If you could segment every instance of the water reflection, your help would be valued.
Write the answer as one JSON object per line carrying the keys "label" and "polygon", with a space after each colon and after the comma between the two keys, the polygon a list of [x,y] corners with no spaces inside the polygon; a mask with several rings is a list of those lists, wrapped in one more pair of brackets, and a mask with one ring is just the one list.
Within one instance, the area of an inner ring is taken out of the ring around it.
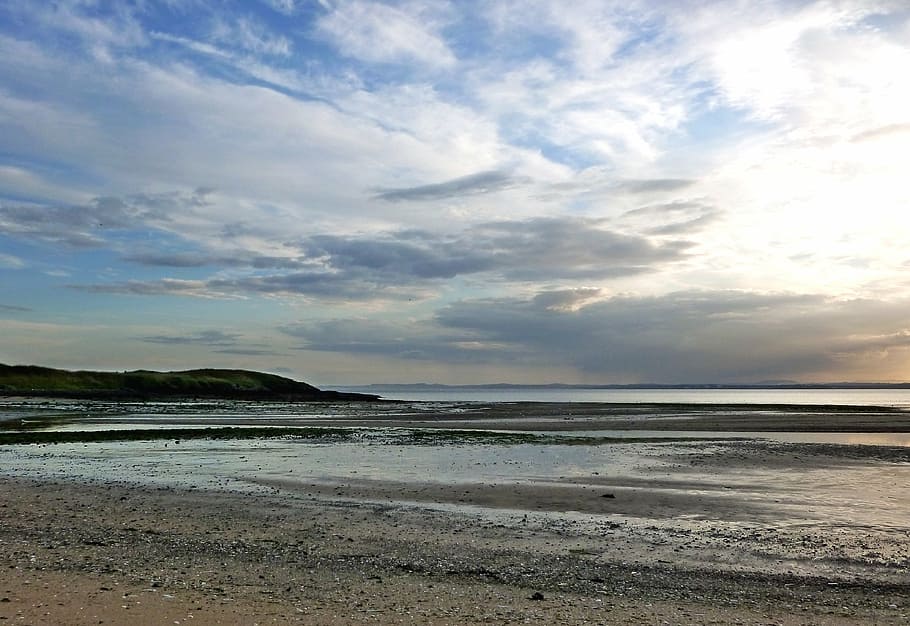
{"label": "water reflection", "polygon": [[[430,422],[420,422],[429,415],[442,414],[452,416],[476,406],[449,402],[421,403],[316,403],[312,404],[232,401],[115,403],[38,399],[0,399],[0,432],[36,430],[55,431],[89,431],[170,428],[198,428],[224,426],[307,426],[318,420],[405,420],[429,426]],[[678,438],[755,438],[787,443],[813,443],[910,447],[910,432],[886,433],[806,432],[759,432],[636,430],[611,430],[611,417],[571,418],[575,425],[591,430],[572,430],[571,436]],[[504,420],[497,418],[487,424],[491,430],[522,432],[522,424],[540,434],[561,435],[570,434],[562,431],[541,431],[530,426],[543,419],[558,422],[558,417],[538,417]],[[634,413],[643,426],[668,417],[659,407],[652,413]],[[487,425],[483,418],[460,424],[448,421],[456,427]],[[674,417],[689,415],[675,406],[671,411]],[[795,428],[801,416],[795,413],[792,418]],[[879,392],[865,396],[881,400]],[[774,412],[772,407],[758,412]],[[792,417],[787,412],[784,423]],[[697,408],[693,414],[705,411]]]}

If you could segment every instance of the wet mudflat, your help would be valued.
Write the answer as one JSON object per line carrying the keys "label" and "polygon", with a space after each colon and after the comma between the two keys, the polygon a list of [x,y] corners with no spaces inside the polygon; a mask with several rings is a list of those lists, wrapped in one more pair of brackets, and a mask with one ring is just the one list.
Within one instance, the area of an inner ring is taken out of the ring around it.
{"label": "wet mudflat", "polygon": [[287,438],[219,441],[195,439],[0,446],[2,570],[14,576],[0,576],[0,618],[31,614],[35,623],[51,623],[56,609],[82,601],[86,624],[115,618],[118,611],[146,611],[196,623],[237,623],[237,615],[262,617],[261,623],[347,623],[354,622],[469,623],[549,620],[554,623],[732,623],[907,623],[910,601],[910,451],[899,447],[732,439],[703,441],[668,440],[600,443],[482,443],[452,439],[417,444],[371,437],[337,442]]}

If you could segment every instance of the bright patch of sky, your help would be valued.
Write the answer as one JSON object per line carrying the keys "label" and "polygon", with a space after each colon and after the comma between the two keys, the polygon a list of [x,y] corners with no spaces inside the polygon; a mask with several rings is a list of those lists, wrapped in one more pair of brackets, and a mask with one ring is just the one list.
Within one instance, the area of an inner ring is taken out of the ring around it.
{"label": "bright patch of sky", "polygon": [[387,382],[746,382],[760,380],[902,380],[910,378],[910,183],[904,164],[910,145],[910,14],[903,2],[884,0],[721,2],[501,0],[489,2],[311,0],[120,2],[6,0],[0,14],[0,362],[111,369],[211,366],[287,371],[313,384]]}

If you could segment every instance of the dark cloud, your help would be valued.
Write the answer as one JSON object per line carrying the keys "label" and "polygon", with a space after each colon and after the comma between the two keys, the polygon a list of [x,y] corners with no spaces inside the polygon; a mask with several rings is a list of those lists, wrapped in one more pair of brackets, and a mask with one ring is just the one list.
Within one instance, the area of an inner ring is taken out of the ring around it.
{"label": "dark cloud", "polygon": [[616,178],[612,172],[592,169],[581,173],[570,179],[560,182],[540,185],[536,187],[536,197],[541,200],[552,202],[564,203],[567,197],[573,197],[578,202],[590,205],[603,204],[609,206],[619,203],[633,202],[643,199],[650,201],[675,199],[677,204],[686,202],[690,199],[681,196],[691,194],[691,189],[698,181],[694,179],[675,178],[629,179]]}
{"label": "dark cloud", "polygon": [[160,335],[139,337],[139,339],[144,342],[174,345],[183,345],[187,344],[213,346],[234,346],[240,337],[239,334],[231,333],[227,333],[217,330],[209,330],[183,335]]}
{"label": "dark cloud", "polygon": [[18,313],[25,312],[30,312],[33,310],[30,308],[20,306],[0,304],[0,312]]}
{"label": "dark cloud", "polygon": [[198,252],[178,252],[141,251],[122,256],[124,260],[141,265],[158,267],[193,268],[209,266],[222,267],[248,267],[258,269],[300,269],[314,264],[297,258],[251,255],[247,252],[241,251],[231,255],[217,254],[209,254]]}
{"label": "dark cloud", "polygon": [[[717,221],[722,215],[722,211],[705,202],[693,200],[686,200],[645,206],[625,212],[619,219],[624,222],[643,225],[639,229],[648,234],[665,236],[670,235],[677,236],[689,234],[696,232]],[[644,224],[655,224],[650,226],[644,226]]]}
{"label": "dark cloud", "polygon": [[280,356],[283,354],[271,350],[248,348],[225,348],[213,351],[220,354],[226,354],[244,356]]}
{"label": "dark cloud", "polygon": [[177,335],[158,335],[139,337],[138,339],[145,342],[168,345],[186,345],[211,347],[215,353],[245,356],[272,356],[280,354],[272,350],[260,348],[261,344],[243,345],[242,336],[236,333],[228,333],[218,330],[207,330],[192,333]]}
{"label": "dark cloud", "polygon": [[480,224],[454,235],[436,235],[423,231],[408,231],[370,237],[315,236],[302,244],[308,258],[321,258],[336,276],[350,272],[375,278],[377,282],[398,283],[421,279],[451,278],[460,275],[486,273],[509,280],[541,280],[575,277],[609,277],[635,274],[647,271],[658,265],[681,259],[690,244],[684,241],[656,243],[642,236],[629,235],[603,229],[599,221],[579,218],[542,218],[524,221],[505,221]]}
{"label": "dark cloud", "polygon": [[0,233],[19,238],[51,242],[75,248],[86,248],[99,247],[104,244],[106,232],[141,227],[152,221],[166,222],[173,211],[205,205],[208,190],[200,189],[189,193],[177,192],[158,194],[141,194],[119,197],[98,197],[84,205],[57,206],[9,205],[0,206]]}
{"label": "dark cloud", "polygon": [[559,199],[567,193],[575,194],[589,198],[610,198],[618,196],[633,196],[652,194],[664,194],[684,190],[694,185],[697,181],[692,179],[670,178],[642,179],[616,179],[610,172],[590,172],[578,176],[573,179],[548,185],[542,190],[541,199]]}
{"label": "dark cloud", "polygon": [[677,236],[690,234],[703,229],[714,222],[720,217],[720,213],[716,211],[706,211],[700,215],[692,218],[665,224],[648,229],[647,232],[654,235],[670,235]]}
{"label": "dark cloud", "polygon": [[532,301],[546,309],[565,310],[573,309],[602,296],[602,290],[597,288],[582,288],[578,289],[555,290],[542,292],[536,295]]}
{"label": "dark cloud", "polygon": [[674,191],[684,189],[693,185],[695,181],[688,179],[684,179],[662,178],[663,179],[629,179],[621,182],[620,187],[623,190],[632,193],[648,193]]}
{"label": "dark cloud", "polygon": [[[100,292],[146,294],[218,295],[242,293],[301,294],[317,297],[354,299],[418,297],[436,281],[462,276],[482,275],[489,280],[520,281],[547,281],[565,279],[600,279],[641,274],[684,258],[692,244],[684,240],[659,241],[606,229],[601,221],[581,218],[544,218],[528,220],[483,223],[451,235],[412,230],[364,236],[318,235],[288,245],[295,251],[291,258],[182,254],[136,253],[128,257],[136,262],[174,267],[198,267],[212,264],[245,269],[250,273],[245,276],[194,281],[165,280],[97,285],[82,288]],[[297,270],[286,273],[267,270]]]}
{"label": "dark cloud", "polygon": [[328,266],[339,271],[364,271],[387,276],[398,276],[422,279],[450,278],[460,274],[470,274],[493,269],[495,262],[486,250],[464,246],[467,242],[460,238],[450,238],[409,231],[401,237],[395,234],[376,238],[357,238],[338,236],[317,236],[304,242],[303,247],[309,258],[323,258]]}
{"label": "dark cloud", "polygon": [[692,213],[700,213],[711,208],[702,201],[692,200],[681,200],[677,201],[655,204],[651,204],[627,211],[622,216],[626,218],[665,219],[669,217],[673,218],[682,215],[688,215]]}
{"label": "dark cloud", "polygon": [[298,348],[306,350],[360,354],[372,354],[407,359],[457,361],[463,362],[470,360],[459,343],[459,334],[449,336],[431,321],[406,322],[361,319],[342,319],[300,323],[284,326],[280,330],[286,334],[303,342]]}
{"label": "dark cloud", "polygon": [[502,222],[483,224],[469,230],[462,244],[485,252],[495,263],[497,271],[508,280],[542,280],[576,278],[607,278],[645,273],[661,265],[683,259],[691,243],[683,240],[656,242],[645,237],[621,233],[602,228],[600,221],[580,218],[550,218],[516,222]]}
{"label": "dark cloud", "polygon": [[220,257],[214,257],[198,253],[173,253],[173,254],[153,252],[141,252],[127,255],[122,258],[129,262],[150,266],[182,268],[201,267],[210,265],[223,264],[224,259]]}
{"label": "dark cloud", "polygon": [[857,363],[896,358],[910,348],[906,304],[865,300],[837,301],[819,296],[738,292],[681,292],[658,297],[617,297],[596,300],[598,294],[591,290],[544,292],[530,299],[504,298],[461,301],[441,309],[433,319],[404,324],[351,320],[300,324],[282,330],[302,341],[305,349],[374,354],[449,362],[499,364],[520,363],[525,366],[571,366],[604,382],[746,382],[777,378],[810,379],[820,373],[850,371]]}
{"label": "dark cloud", "polygon": [[94,293],[112,293],[116,294],[149,296],[150,295],[175,295],[216,298],[221,297],[227,297],[227,294],[215,292],[207,287],[205,281],[187,280],[165,278],[160,280],[148,281],[133,280],[116,283],[85,285],[69,285],[68,288]]}
{"label": "dark cloud", "polygon": [[384,280],[382,276],[359,270],[342,272],[301,272],[227,279],[213,279],[205,282],[205,289],[213,293],[299,294],[317,298],[355,300],[365,300],[375,298],[381,298],[394,300],[421,297],[419,287],[405,283]]}
{"label": "dark cloud", "polygon": [[391,202],[436,200],[495,192],[512,187],[523,181],[503,171],[494,170],[479,173],[439,183],[403,188],[381,189],[372,197]]}

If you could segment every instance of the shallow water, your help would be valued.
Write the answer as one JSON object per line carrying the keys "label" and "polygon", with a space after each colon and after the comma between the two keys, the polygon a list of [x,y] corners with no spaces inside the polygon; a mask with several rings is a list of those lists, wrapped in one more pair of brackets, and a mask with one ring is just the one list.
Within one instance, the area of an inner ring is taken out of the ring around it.
{"label": "shallow water", "polygon": [[[164,488],[203,489],[273,495],[289,505],[315,501],[320,506],[369,507],[406,514],[438,511],[447,522],[460,515],[522,531],[557,529],[560,543],[582,549],[606,540],[630,561],[665,563],[688,559],[693,568],[709,561],[730,568],[868,580],[868,571],[884,572],[884,578],[905,581],[910,561],[910,465],[907,451],[898,447],[876,449],[854,444],[910,447],[910,433],[681,432],[646,430],[609,430],[610,419],[590,420],[592,430],[539,432],[556,436],[578,436],[657,438],[665,441],[587,445],[474,443],[408,444],[386,436],[388,428],[361,429],[363,438],[333,443],[288,439],[215,441],[199,439],[0,446],[0,475]],[[309,426],[317,419],[364,418],[421,420],[428,413],[456,414],[469,406],[450,402],[387,404],[294,404],[229,402],[141,403],[35,401],[0,401],[0,420],[8,416],[7,429],[72,431],[227,426]],[[650,415],[634,414],[644,424],[667,415],[658,408]],[[498,420],[489,425],[519,429],[523,420]],[[691,442],[688,438],[719,440]]]}
{"label": "shallow water", "polygon": [[599,487],[611,484],[695,495],[709,493],[768,508],[776,524],[818,522],[907,528],[910,524],[910,464],[862,462],[763,467],[759,464],[728,465],[721,473],[710,468],[680,467],[678,460],[693,452],[702,455],[736,453],[738,443],[637,443],[590,446],[544,445],[398,445],[364,442],[322,444],[284,440],[232,441],[185,440],[181,441],[126,442],[32,446],[0,446],[0,473],[12,475],[211,489],[258,490],[260,482],[283,481],[286,485],[353,481],[382,481],[413,484],[554,484]]}
{"label": "shallow water", "polygon": [[[349,419],[369,419],[392,420],[402,418],[419,423],[425,416],[441,413],[454,415],[471,410],[477,405],[453,402],[369,403],[316,403],[312,404],[232,401],[172,402],[132,402],[76,401],[52,399],[7,399],[0,399],[0,432],[15,430],[33,430],[69,432],[169,428],[198,428],[224,426],[309,426],[316,420]],[[590,423],[591,430],[573,430],[571,436],[673,438],[758,438],[791,443],[827,443],[910,447],[910,433],[829,433],[690,431],[647,430],[648,421],[698,414],[702,417],[706,412],[680,413],[678,409],[656,408],[651,412],[640,413],[636,407],[634,417],[641,420],[643,428],[639,430],[612,430],[610,420],[624,415],[572,418],[572,423]],[[507,426],[500,417],[489,420],[489,429],[505,432],[522,432],[521,424],[532,424],[557,418],[540,416],[509,420]],[[859,394],[867,399],[882,400],[881,392]],[[485,424],[485,418],[474,416],[470,423],[475,426]],[[536,431],[540,434],[566,435],[558,431]],[[793,420],[798,421],[801,417],[794,413]]]}
{"label": "shallow water", "polygon": [[[824,443],[850,445],[867,445],[905,447],[910,447],[910,433],[855,433],[833,432],[772,432],[764,431],[758,432],[698,431],[614,430],[605,429],[586,431],[572,431],[571,436],[588,437],[644,438],[659,438],[682,439],[688,438],[721,439],[756,439],[788,443]],[[553,431],[538,431],[539,434],[556,435],[565,435],[565,432]]]}

